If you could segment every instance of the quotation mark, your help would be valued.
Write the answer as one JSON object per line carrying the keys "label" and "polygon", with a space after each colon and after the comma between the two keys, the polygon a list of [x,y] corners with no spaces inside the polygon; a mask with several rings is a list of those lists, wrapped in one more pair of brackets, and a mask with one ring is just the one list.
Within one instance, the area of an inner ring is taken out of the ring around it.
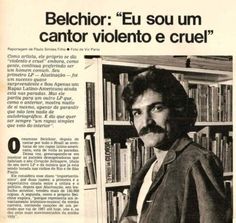
{"label": "quotation mark", "polygon": [[212,30],[206,30],[208,31],[208,35],[213,35],[214,31]]}
{"label": "quotation mark", "polygon": [[121,17],[123,13],[122,12],[118,12],[117,11],[116,16],[120,16]]}

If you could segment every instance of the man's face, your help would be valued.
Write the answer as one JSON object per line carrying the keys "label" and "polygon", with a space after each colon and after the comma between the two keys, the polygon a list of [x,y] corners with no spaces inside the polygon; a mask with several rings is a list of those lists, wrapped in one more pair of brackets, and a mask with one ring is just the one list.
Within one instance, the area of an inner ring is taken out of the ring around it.
{"label": "man's face", "polygon": [[144,143],[145,147],[155,147],[160,149],[172,139],[174,138],[175,132],[173,124],[171,124],[170,119],[170,109],[164,105],[162,94],[161,94],[150,89],[147,89],[143,94],[138,96],[136,100],[132,106],[132,110],[133,118],[134,125],[140,137]]}

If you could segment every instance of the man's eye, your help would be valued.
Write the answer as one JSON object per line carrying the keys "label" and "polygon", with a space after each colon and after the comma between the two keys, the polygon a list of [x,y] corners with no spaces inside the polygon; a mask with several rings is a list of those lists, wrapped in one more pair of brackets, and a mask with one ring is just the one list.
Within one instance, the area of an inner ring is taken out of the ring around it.
{"label": "man's eye", "polygon": [[157,105],[153,107],[151,111],[154,112],[158,112],[163,110],[164,108],[164,106],[162,105]]}
{"label": "man's eye", "polygon": [[132,112],[133,116],[138,116],[142,113],[139,111],[134,111]]}

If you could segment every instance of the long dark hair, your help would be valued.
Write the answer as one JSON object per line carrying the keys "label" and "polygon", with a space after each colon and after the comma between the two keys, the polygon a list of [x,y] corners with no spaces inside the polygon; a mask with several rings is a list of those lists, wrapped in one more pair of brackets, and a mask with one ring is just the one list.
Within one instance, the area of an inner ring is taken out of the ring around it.
{"label": "long dark hair", "polygon": [[143,94],[147,89],[150,89],[161,94],[162,94],[164,104],[169,108],[170,108],[172,119],[174,119],[180,127],[184,132],[188,132],[190,128],[194,125],[197,117],[197,112],[196,105],[193,99],[188,97],[186,92],[181,84],[174,76],[170,71],[163,69],[158,69],[152,66],[153,67],[146,68],[140,71],[135,77],[132,82],[125,87],[123,92],[122,97],[125,102],[126,108],[129,113],[131,123],[133,123],[132,106],[136,100],[138,96]]}

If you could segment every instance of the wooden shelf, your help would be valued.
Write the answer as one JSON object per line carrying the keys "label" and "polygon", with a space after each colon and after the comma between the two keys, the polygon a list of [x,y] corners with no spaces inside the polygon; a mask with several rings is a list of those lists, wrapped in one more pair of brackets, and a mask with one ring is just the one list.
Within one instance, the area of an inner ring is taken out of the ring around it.
{"label": "wooden shelf", "polygon": [[112,125],[117,126],[130,126],[131,125],[129,121],[104,121],[104,125],[111,125],[114,126]]}
{"label": "wooden shelf", "polygon": [[91,184],[87,185],[84,185],[84,190],[90,190],[97,189],[97,184]]}
{"label": "wooden shelf", "polygon": [[[203,68],[198,67],[194,68],[187,68],[183,66],[179,67],[176,63],[176,66],[172,66],[173,62],[173,58],[168,60],[162,64],[161,65],[160,61],[157,56],[153,57],[152,56],[152,60],[150,60],[150,56],[145,59],[144,56],[135,57],[135,60],[133,56],[129,57],[125,56],[104,56],[103,59],[103,65],[112,66],[122,67],[143,68],[157,64],[159,64],[155,66],[158,68],[166,69],[176,73],[180,72],[184,74],[185,74],[187,80],[192,80],[212,82],[218,82],[223,81],[232,80],[232,63],[230,60],[229,63],[231,67],[228,71],[220,70],[214,70],[207,68],[201,69]],[[170,65],[164,65],[168,61],[169,61]],[[185,62],[182,64],[185,65]]]}
{"label": "wooden shelf", "polygon": [[226,172],[222,175],[224,175],[224,177],[233,177],[233,172]]}
{"label": "wooden shelf", "polygon": [[130,185],[130,182],[115,182],[113,183],[106,183],[106,188],[119,187],[126,187]]}
{"label": "wooden shelf", "polygon": [[[196,122],[195,125],[198,126],[230,126],[234,123],[230,122]],[[119,126],[129,126],[131,125],[129,121],[104,121],[104,125]]]}
{"label": "wooden shelf", "polygon": [[95,133],[96,129],[95,131],[95,128],[85,128],[84,131],[86,133]]}
{"label": "wooden shelf", "polygon": [[234,123],[230,122],[196,122],[195,125],[198,126],[230,126]]}

